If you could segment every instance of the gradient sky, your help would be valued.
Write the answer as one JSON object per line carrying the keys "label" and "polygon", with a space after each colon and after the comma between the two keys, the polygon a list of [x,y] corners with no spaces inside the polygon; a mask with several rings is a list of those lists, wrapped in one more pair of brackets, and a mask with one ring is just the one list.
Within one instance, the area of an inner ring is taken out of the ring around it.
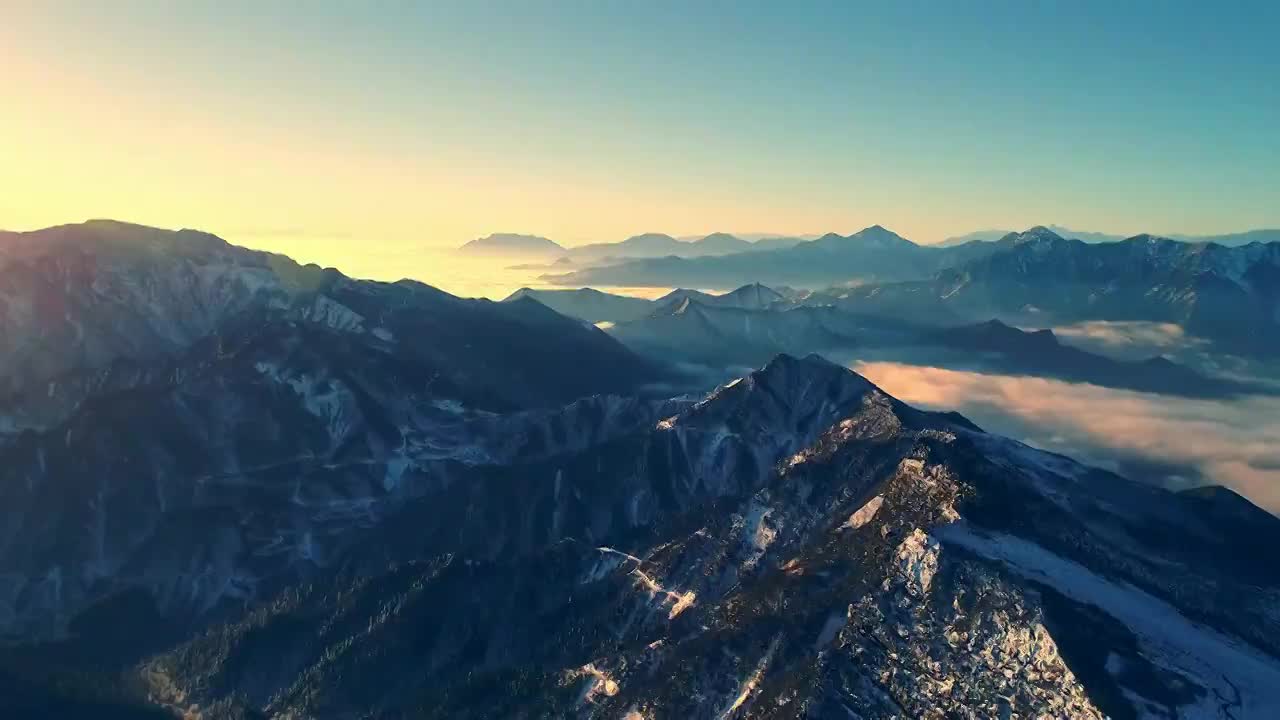
{"label": "gradient sky", "polygon": [[334,264],[376,242],[399,246],[451,246],[494,231],[532,232],[570,243],[618,239],[637,232],[850,232],[878,222],[922,243],[981,228],[1057,223],[1091,231],[1212,233],[1280,225],[1280,3],[1098,2],[749,3],[575,2],[357,3],[49,2],[0,1],[0,228],[27,229],[96,217],[210,230],[233,240],[285,250],[307,247]]}

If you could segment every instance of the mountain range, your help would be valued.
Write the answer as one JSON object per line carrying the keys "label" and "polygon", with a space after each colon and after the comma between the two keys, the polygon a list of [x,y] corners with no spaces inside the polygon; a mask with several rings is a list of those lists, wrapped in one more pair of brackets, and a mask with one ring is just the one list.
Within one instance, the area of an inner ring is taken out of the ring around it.
{"label": "mountain range", "polygon": [[701,237],[686,240],[659,233],[645,233],[612,243],[599,243],[570,247],[564,247],[544,237],[504,233],[493,234],[473,240],[460,247],[459,251],[465,253],[537,258],[547,261],[568,259],[579,262],[617,261],[635,258],[718,256],[783,248],[803,242],[802,238],[768,237],[749,241],[727,233],[718,232]]}
{"label": "mountain range", "polygon": [[[1280,242],[1280,229],[1260,229],[1243,232],[1208,235],[1168,234],[1167,238],[1190,243],[1213,243],[1230,247],[1246,245],[1255,242],[1263,243]],[[1075,230],[1057,225],[1047,225],[1046,228],[1063,237],[1091,243],[1119,242],[1131,236]],[[947,247],[975,241],[993,242],[1017,231],[1007,230],[983,230],[948,238],[935,246],[940,247]]]}
{"label": "mountain range", "polygon": [[[550,263],[594,266],[549,277],[553,282],[566,285],[688,285],[728,289],[752,281],[813,287],[856,279],[911,279],[988,253],[984,244],[997,242],[1018,232],[1002,230],[985,230],[952,237],[936,244],[913,247],[950,251],[942,254],[923,252],[914,254],[915,272],[896,262],[906,253],[900,237],[876,225],[849,236],[838,235],[777,237],[758,235],[749,240],[726,233],[679,239],[658,232],[636,235],[619,242],[566,247],[544,237],[506,233],[494,234],[465,243],[459,250],[468,254],[530,259],[520,268],[553,270]],[[1169,234],[1168,239],[1191,244],[1211,243],[1231,247],[1280,242],[1280,229],[1264,229],[1216,235]],[[1129,236],[1075,230],[1050,224],[1047,229],[1062,237],[1093,244],[1125,241]],[[868,245],[890,252],[896,244],[898,255],[887,264],[864,254],[859,246]],[[837,263],[833,272],[825,272],[812,263],[816,259]],[[760,258],[726,258],[737,254],[769,252]]]}
{"label": "mountain range", "polygon": [[1018,325],[1044,326],[1092,320],[1168,322],[1182,325],[1189,333],[1221,343],[1227,350],[1265,357],[1277,347],[1275,327],[1280,323],[1280,243],[1254,243],[1238,247],[1187,243],[1144,235],[1113,243],[1095,244],[1066,239],[1042,226],[992,242],[972,242],[949,248],[922,248],[878,226],[848,237],[830,236],[781,251],[698,259],[666,258],[590,268],[550,278],[557,282],[632,285],[686,285],[715,288],[748,276],[756,283],[770,277],[805,287],[822,287],[822,283],[843,283],[813,292],[804,304],[833,304],[857,314],[890,317],[915,324],[958,325],[996,318]]}
{"label": "mountain range", "polygon": [[594,323],[608,322],[615,323],[626,322],[650,315],[659,310],[676,306],[685,299],[691,299],[702,305],[752,310],[761,310],[788,300],[791,289],[777,290],[753,282],[728,293],[716,294],[680,288],[653,300],[607,293],[592,288],[540,290],[521,288],[506,298],[504,302],[530,298],[560,313]]}
{"label": "mountain range", "polygon": [[1273,394],[1264,384],[1208,375],[1158,355],[1135,361],[1118,360],[1061,343],[1051,329],[1023,330],[996,319],[967,324],[956,314],[935,313],[929,320],[910,320],[883,308],[877,313],[846,297],[825,293],[799,293],[788,288],[776,290],[755,283],[722,295],[679,289],[655,300],[613,295],[595,290],[519,290],[507,300],[533,299],[566,315],[594,322],[632,349],[659,362],[697,363],[712,367],[739,368],[761,362],[776,354],[855,350],[887,359],[1089,383],[1101,386],[1194,397],[1225,398],[1246,394]]}
{"label": "mountain range", "polygon": [[[1221,487],[1174,493],[989,434],[959,414],[913,409],[856,373],[818,357],[780,354],[714,389],[675,388],[668,363],[542,304],[533,290],[501,302],[463,300],[417,282],[375,283],[232,246],[213,235],[98,221],[0,238],[0,715],[6,717],[395,718],[1190,717],[1270,717],[1280,713],[1280,571],[1258,554],[1280,542],[1280,520]],[[696,349],[733,337],[798,346],[829,318],[856,319],[854,295],[793,293],[752,283],[725,297],[678,290],[629,324]],[[1041,233],[1009,243],[1016,260],[989,258],[935,281],[961,284],[956,312],[978,308],[984,271],[1016,271],[1010,292],[1043,280],[1035,258],[1085,280],[1096,266],[1058,257],[1057,241]],[[993,324],[947,334],[952,347],[1052,348],[1051,338]],[[1120,250],[1134,276],[1187,263],[1158,242]],[[1261,284],[1265,270],[1212,250],[1193,267]],[[868,251],[915,252],[884,230],[857,238]],[[625,306],[583,292],[570,298],[586,309]],[[841,252],[849,238],[828,238],[809,253]],[[894,326],[884,314],[860,325]]]}
{"label": "mountain range", "polygon": [[1211,244],[1191,244],[1145,235],[1114,243],[1094,244],[1065,239],[1046,228],[1035,228],[986,244],[995,251],[938,272],[928,279],[910,282],[874,283],[839,292],[839,304],[860,312],[891,313],[904,318],[949,318],[953,323],[998,318],[1014,323],[1044,326],[1090,320],[1168,322],[1182,326],[1188,333],[1214,341],[1227,350],[1266,356],[1278,347],[1275,330],[1280,323],[1280,243],[1256,244],[1232,248]]}
{"label": "mountain range", "polygon": [[683,258],[674,256],[626,261],[564,273],[544,275],[544,279],[559,285],[588,286],[678,286],[729,289],[756,281],[769,285],[793,285],[803,287],[817,287],[839,283],[882,279],[908,279],[922,277],[933,271],[968,258],[994,251],[993,247],[982,242],[953,248],[936,249],[919,246],[880,226],[874,226],[848,236],[830,234],[785,248],[712,257]]}

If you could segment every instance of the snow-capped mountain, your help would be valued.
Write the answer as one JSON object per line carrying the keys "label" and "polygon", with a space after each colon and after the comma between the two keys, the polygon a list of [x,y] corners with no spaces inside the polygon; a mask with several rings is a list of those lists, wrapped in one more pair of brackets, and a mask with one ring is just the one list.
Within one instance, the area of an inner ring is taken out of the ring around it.
{"label": "snow-capped mountain", "polygon": [[[1035,228],[994,243],[1006,249],[940,273],[931,283],[930,294],[942,306],[970,317],[1028,317],[1039,315],[1059,323],[1080,320],[1137,320],[1178,323],[1192,333],[1248,347],[1280,325],[1280,244],[1255,244],[1233,248],[1214,245],[1194,245],[1142,234],[1117,243],[1091,244],[1064,239],[1046,228]],[[885,288],[881,291],[892,294],[907,288]]]}

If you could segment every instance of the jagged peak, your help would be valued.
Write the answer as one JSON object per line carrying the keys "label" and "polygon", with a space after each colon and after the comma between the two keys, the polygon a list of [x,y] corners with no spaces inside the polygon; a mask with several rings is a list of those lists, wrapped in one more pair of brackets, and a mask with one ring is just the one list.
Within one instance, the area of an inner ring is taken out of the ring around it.
{"label": "jagged peak", "polygon": [[756,386],[772,387],[784,391],[793,390],[797,384],[806,385],[817,383],[847,383],[860,389],[865,389],[875,387],[871,382],[851,369],[833,362],[818,354],[811,354],[800,357],[780,352],[765,365],[748,376]]}

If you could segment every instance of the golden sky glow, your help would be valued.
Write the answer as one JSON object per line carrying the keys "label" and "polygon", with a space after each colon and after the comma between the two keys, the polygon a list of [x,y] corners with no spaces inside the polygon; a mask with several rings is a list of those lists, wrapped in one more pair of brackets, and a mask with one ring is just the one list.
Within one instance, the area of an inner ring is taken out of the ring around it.
{"label": "golden sky glow", "polygon": [[[0,31],[0,227],[22,230],[103,216],[165,227],[198,227],[233,240],[346,267],[357,255],[454,246],[488,232],[534,232],[567,244],[612,241],[647,230],[685,235],[713,232],[848,233],[878,222],[920,243],[987,227],[1023,228],[1044,222],[1109,232],[1220,232],[1279,225],[1276,85],[1261,44],[1241,39],[1257,22],[1212,35],[1135,14],[1100,26],[1089,12],[988,21],[936,17],[928,27],[888,10],[831,19],[811,10],[780,18],[744,11],[727,29],[717,13],[635,15],[616,7],[587,13],[541,3],[488,12],[463,5],[383,11],[321,3],[295,8],[238,3],[54,2],[6,8]],[[1102,64],[1097,52],[1125,53],[1128,24],[1143,27],[1152,46],[1122,63]],[[1232,53],[1186,52],[1190,41],[1231,45]],[[833,42],[856,25],[860,42]],[[1115,25],[1112,35],[1076,31]],[[1023,31],[1042,26],[1061,35]]]}

